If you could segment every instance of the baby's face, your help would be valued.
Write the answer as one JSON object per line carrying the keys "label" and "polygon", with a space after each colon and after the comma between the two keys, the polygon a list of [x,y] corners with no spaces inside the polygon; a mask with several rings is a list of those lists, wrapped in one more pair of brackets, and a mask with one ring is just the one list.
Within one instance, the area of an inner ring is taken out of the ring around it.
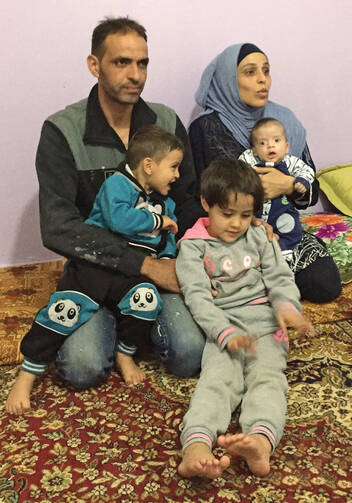
{"label": "baby's face", "polygon": [[271,162],[275,163],[280,162],[289,151],[289,144],[286,138],[283,126],[281,124],[273,123],[269,123],[260,127],[255,133],[253,149],[254,154],[264,162]]}

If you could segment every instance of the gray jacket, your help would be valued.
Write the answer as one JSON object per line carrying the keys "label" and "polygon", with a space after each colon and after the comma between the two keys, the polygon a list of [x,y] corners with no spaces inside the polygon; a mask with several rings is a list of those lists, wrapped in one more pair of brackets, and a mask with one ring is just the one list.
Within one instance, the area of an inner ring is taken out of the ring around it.
{"label": "gray jacket", "polygon": [[[258,304],[270,304],[276,313],[284,309],[293,309],[301,311],[298,289],[295,284],[293,275],[283,257],[276,241],[269,243],[264,228],[250,226],[247,232],[234,243],[226,243],[209,235],[207,231],[208,218],[200,218],[179,242],[179,252],[176,262],[176,272],[185,301],[195,320],[205,332],[208,340],[217,342],[222,350],[231,337],[245,333],[228,320],[226,310]],[[211,289],[215,289],[218,293],[216,297],[212,296]]]}

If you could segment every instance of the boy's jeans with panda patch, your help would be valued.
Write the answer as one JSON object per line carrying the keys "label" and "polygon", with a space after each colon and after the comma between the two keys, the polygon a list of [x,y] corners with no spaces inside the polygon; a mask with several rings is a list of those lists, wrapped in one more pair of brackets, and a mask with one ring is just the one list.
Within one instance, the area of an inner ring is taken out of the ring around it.
{"label": "boy's jeans with panda patch", "polygon": [[44,307],[38,312],[31,328],[21,342],[21,351],[25,357],[22,365],[22,369],[33,374],[42,374],[48,363],[55,360],[58,351],[68,336],[83,325],[103,306],[109,308],[118,321],[118,351],[128,355],[133,355],[139,347],[145,347],[149,345],[150,339],[150,330],[162,307],[162,300],[155,286],[145,276],[127,277],[90,266],[70,262],[65,268],[65,272],[57,286],[57,291],[51,295],[48,305]]}

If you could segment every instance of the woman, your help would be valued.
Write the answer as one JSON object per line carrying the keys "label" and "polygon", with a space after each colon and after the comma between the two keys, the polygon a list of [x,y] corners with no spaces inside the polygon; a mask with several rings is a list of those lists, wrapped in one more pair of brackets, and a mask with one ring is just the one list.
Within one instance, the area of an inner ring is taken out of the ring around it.
{"label": "woman", "polygon": [[[269,62],[265,54],[255,45],[246,43],[233,45],[224,50],[209,64],[203,73],[199,88],[196,94],[196,102],[206,110],[191,123],[189,133],[195,165],[198,177],[213,159],[226,156],[238,158],[242,152],[250,147],[249,136],[254,125],[261,117],[272,117],[277,119],[284,125],[290,146],[290,154],[300,158],[315,169],[306,141],[306,133],[301,123],[289,109],[268,100],[271,83]],[[341,293],[341,283],[338,269],[323,243],[311,234],[306,233],[294,251],[294,259],[291,264],[302,298],[315,302],[328,302],[336,298]],[[262,182],[266,197],[271,199],[285,193],[300,210],[317,203],[319,188],[318,180],[314,180],[310,202],[307,194],[302,198],[300,194],[294,193],[293,186],[294,178],[283,174],[273,168],[256,168],[262,176]]]}

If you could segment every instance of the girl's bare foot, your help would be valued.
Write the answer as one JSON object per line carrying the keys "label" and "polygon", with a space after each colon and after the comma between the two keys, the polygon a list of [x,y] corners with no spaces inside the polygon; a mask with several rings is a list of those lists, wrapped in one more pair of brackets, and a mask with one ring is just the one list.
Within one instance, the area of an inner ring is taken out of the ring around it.
{"label": "girl's bare foot", "polygon": [[272,447],[267,437],[261,434],[255,434],[247,435],[242,433],[233,435],[232,434],[222,435],[218,437],[218,445],[226,449],[231,456],[239,456],[245,459],[251,472],[255,475],[261,477],[268,475],[270,471],[270,455]]}
{"label": "girl's bare foot", "polygon": [[141,383],[145,378],[145,374],[134,361],[132,357],[119,352],[117,352],[116,357],[116,364],[117,368],[120,372],[125,382],[129,386],[133,386]]}
{"label": "girl's bare foot", "polygon": [[11,414],[20,415],[27,411],[31,409],[30,402],[30,393],[34,383],[36,376],[26,371],[20,370],[20,371],[10,392],[6,402],[6,411]]}
{"label": "girl's bare foot", "polygon": [[179,474],[183,477],[203,476],[208,478],[213,479],[221,475],[224,470],[230,465],[230,458],[227,456],[223,456],[219,459],[215,458],[208,446],[202,442],[194,442],[185,449],[182,460],[178,468]]}

